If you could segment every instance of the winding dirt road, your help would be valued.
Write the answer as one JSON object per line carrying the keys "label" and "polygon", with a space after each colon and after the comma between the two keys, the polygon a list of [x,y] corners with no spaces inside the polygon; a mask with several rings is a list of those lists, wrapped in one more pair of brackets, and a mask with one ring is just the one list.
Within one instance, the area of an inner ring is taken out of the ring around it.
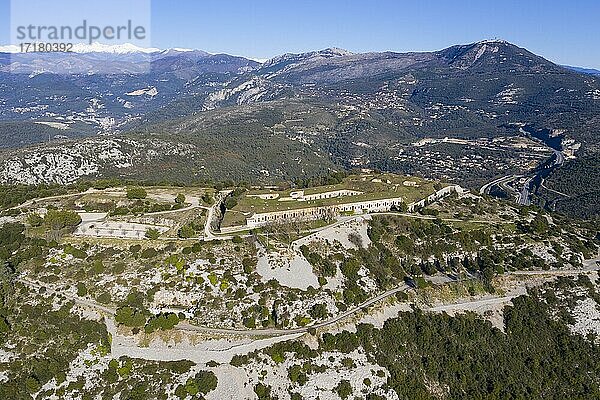
{"label": "winding dirt road", "polygon": [[[173,329],[181,331],[206,333],[220,335],[238,335],[256,337],[274,337],[305,333],[313,329],[320,329],[329,327],[352,317],[371,306],[387,299],[402,291],[410,290],[406,283],[375,296],[361,304],[325,321],[309,326],[290,329],[267,328],[263,329],[250,329],[215,328],[193,325],[183,321]],[[504,275],[535,276],[564,276],[594,273],[600,271],[599,258],[589,261],[584,269],[570,270],[528,271],[516,271],[510,272]],[[59,295],[72,301],[76,304],[94,309],[108,315],[115,316],[116,310],[86,298],[59,292],[51,288],[46,287],[47,292]],[[495,303],[502,303],[507,301],[507,297],[494,297],[483,300],[476,300],[464,302],[464,304],[472,304],[478,302]],[[19,278],[18,281],[31,288],[39,289],[45,286],[37,282],[24,278]]]}

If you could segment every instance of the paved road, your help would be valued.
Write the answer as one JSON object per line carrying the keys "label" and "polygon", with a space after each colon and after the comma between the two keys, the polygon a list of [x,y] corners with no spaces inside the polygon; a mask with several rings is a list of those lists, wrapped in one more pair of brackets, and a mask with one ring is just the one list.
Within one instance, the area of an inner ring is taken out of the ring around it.
{"label": "paved road", "polygon": [[67,299],[72,301],[76,304],[97,310],[110,315],[116,315],[116,310],[103,305],[91,300],[68,294],[61,292],[60,293],[52,288],[44,285],[38,282],[25,278],[18,278],[17,280],[24,285],[35,289],[39,289],[45,287],[47,293],[54,294],[61,296]]}
{"label": "paved road", "polygon": [[213,220],[215,212],[215,205],[214,205],[208,209],[208,213],[204,229],[204,240],[211,240],[215,238],[215,236],[212,232],[211,228],[211,224]]}
{"label": "paved road", "polygon": [[367,217],[386,215],[400,216],[408,218],[427,220],[440,220],[446,222],[467,222],[487,224],[506,224],[513,223],[510,221],[480,220],[464,220],[452,218],[439,218],[434,216],[430,216],[418,214],[395,212],[383,212],[379,213],[369,213],[360,215],[348,216],[341,216],[336,223],[312,230],[311,230],[309,235],[298,239],[292,242],[292,247],[297,248],[298,244],[302,244],[313,237],[316,234],[331,229],[355,220]]}
{"label": "paved road", "polygon": [[45,201],[52,200],[67,198],[77,196],[81,196],[87,194],[105,192],[103,193],[124,194],[124,189],[120,190],[119,188],[114,188],[103,190],[93,189],[95,188],[91,188],[84,192],[78,192],[70,193],[62,195],[50,196],[42,198],[37,198],[26,201],[19,205],[10,209],[19,209],[31,206],[33,204]]}
{"label": "paved road", "polygon": [[[403,216],[403,217],[426,220],[440,220],[446,222],[468,222],[486,224],[508,224],[512,223],[511,221],[485,220],[467,220],[451,218],[439,218],[434,216],[430,216],[418,214],[395,212],[382,212],[380,213],[371,213],[348,216],[341,216],[335,223],[308,231],[309,235],[300,238],[292,242],[292,246],[297,247],[298,243],[302,243],[309,239],[316,234],[339,226],[355,220],[367,217],[386,215]],[[227,240],[232,238],[232,236],[226,236],[210,232],[215,239]],[[251,236],[249,235],[242,235],[242,237],[247,236]],[[243,228],[243,230],[247,230],[249,228]],[[239,231],[243,231],[241,227]],[[237,231],[232,231],[233,233]]]}
{"label": "paved road", "polygon": [[176,328],[187,331],[203,332],[221,334],[236,334],[254,336],[282,336],[292,334],[305,333],[312,329],[316,329],[325,328],[329,326],[334,325],[353,316],[363,310],[374,304],[384,300],[394,295],[399,292],[408,290],[410,288],[406,285],[403,285],[387,291],[375,297],[370,299],[358,306],[346,311],[331,319],[310,326],[290,329],[280,329],[272,328],[248,330],[226,329],[211,328],[203,327],[187,324],[179,324]]}
{"label": "paved road", "polygon": [[554,165],[557,166],[561,166],[563,163],[564,165],[565,158],[563,153],[561,152],[563,151],[553,150],[557,158],[556,159]]}
{"label": "paved road", "polygon": [[487,183],[481,187],[479,193],[482,194],[489,194],[491,189],[493,186],[508,182],[515,179],[519,177],[520,176],[514,175],[508,175],[496,179],[488,183]]}
{"label": "paved road", "polygon": [[185,201],[189,201],[189,205],[186,207],[178,209],[158,212],[144,214],[144,216],[157,216],[166,215],[183,212],[195,209],[203,209],[210,210],[210,207],[201,206],[199,198],[190,196]]}
{"label": "paved road", "polygon": [[[556,159],[553,165],[553,168],[559,167],[563,165],[565,160],[565,156],[562,152],[557,150],[553,150],[554,154],[556,155]],[[567,194],[549,188],[544,185],[544,179],[542,179],[541,183],[541,187],[549,191],[562,196],[568,198],[571,197]]]}
{"label": "paved road", "polygon": [[600,257],[596,257],[598,258],[588,260],[584,260],[583,265],[585,266],[581,269],[559,270],[538,270],[528,271],[526,270],[512,271],[507,274],[512,275],[538,275],[561,276],[566,276],[578,274],[585,274],[592,273],[600,271]]}
{"label": "paved road", "polygon": [[369,214],[373,216],[378,215],[390,215],[401,216],[409,218],[419,219],[426,220],[440,220],[444,222],[465,222],[487,224],[509,224],[513,221],[495,220],[468,220],[452,218],[439,218],[435,216],[430,216],[418,214],[403,213],[397,212],[383,212],[385,213]]}
{"label": "paved road", "polygon": [[[207,227],[205,227],[205,235],[208,233],[209,240],[220,239],[225,239],[225,237],[217,237],[210,232],[210,222],[214,213],[214,208],[200,205],[200,198],[193,196],[188,196],[186,200],[189,202],[189,205],[180,209],[149,213],[144,214],[143,217],[153,217],[179,213],[196,209],[205,209],[209,211]],[[80,196],[87,194],[97,193],[114,194],[121,195],[125,193],[125,189],[113,188],[100,190],[91,188],[84,192],[79,192],[33,199],[25,202],[20,205],[13,207],[13,209],[19,209],[31,206],[31,205],[45,201]],[[103,215],[92,220],[83,221],[78,228],[79,236],[90,236],[95,237],[95,235],[90,235],[83,232],[87,230],[86,225],[107,221],[108,215],[104,212]],[[183,240],[177,237],[174,238],[160,237],[164,240]],[[122,237],[113,237],[118,239]]]}
{"label": "paved road", "polygon": [[[480,188],[480,194],[489,194],[492,187],[494,186],[498,186],[506,190],[507,188],[506,184],[511,181],[524,177],[521,175],[508,175],[496,179],[484,185]],[[535,175],[526,179],[520,192],[517,193],[516,200],[519,205],[527,206],[531,204],[529,187],[531,182],[537,175]],[[556,156],[556,158],[552,167],[555,168],[561,166],[565,160],[564,154],[560,150],[551,149]],[[557,192],[557,193],[568,197],[567,195]]]}
{"label": "paved road", "polygon": [[[535,176],[528,178],[524,185],[520,195],[518,204],[527,206],[531,204],[530,197],[530,192],[529,187],[532,180],[538,175],[542,177],[541,173],[535,174]],[[550,168],[555,168],[559,167],[564,164],[565,159],[564,155],[561,151],[554,149],[552,150],[556,157],[553,164]],[[541,180],[543,186],[543,177]]]}
{"label": "paved road", "polygon": [[567,198],[570,198],[571,196],[562,192],[549,188],[542,182],[540,186],[546,190],[550,192],[554,193]]}
{"label": "paved road", "polygon": [[524,182],[522,191],[521,191],[518,202],[519,205],[528,206],[531,204],[530,197],[530,192],[529,190],[530,184],[534,177],[530,177]]}
{"label": "paved road", "polygon": [[373,215],[371,214],[363,214],[365,215],[344,216],[340,216],[336,222],[332,224],[322,227],[310,230],[308,235],[300,238],[292,242],[290,247],[297,248],[301,245],[308,241],[310,241],[312,237],[321,232],[338,227],[345,224],[355,220],[367,217],[367,215]]}

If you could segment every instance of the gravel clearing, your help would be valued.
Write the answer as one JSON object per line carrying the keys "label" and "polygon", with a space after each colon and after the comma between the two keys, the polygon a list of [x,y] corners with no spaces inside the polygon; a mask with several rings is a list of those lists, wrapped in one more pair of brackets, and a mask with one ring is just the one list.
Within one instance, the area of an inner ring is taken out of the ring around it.
{"label": "gravel clearing", "polygon": [[298,240],[294,243],[294,247],[298,248],[303,244],[307,245],[312,242],[317,241],[326,241],[331,243],[336,242],[340,243],[345,249],[356,249],[358,246],[350,241],[348,237],[352,234],[356,234],[360,239],[360,242],[365,249],[372,243],[367,233],[368,227],[368,221],[371,220],[371,216],[367,215],[357,218],[353,218],[348,221],[340,223],[324,229]]}
{"label": "gravel clearing", "polygon": [[208,370],[212,371],[217,376],[218,382],[216,389],[206,395],[206,400],[242,399],[254,399],[255,395],[253,389],[249,384],[248,376],[243,369],[225,364]]}
{"label": "gravel clearing", "polygon": [[169,333],[169,339],[166,343],[160,335],[154,335],[150,341],[140,344],[138,338],[120,334],[111,318],[106,318],[107,331],[112,335],[111,355],[114,359],[124,356],[156,361],[167,361],[188,360],[200,364],[205,364],[212,360],[221,363],[229,363],[235,355],[247,354],[255,350],[262,349],[279,342],[295,339],[303,334],[295,334],[277,337],[261,339],[247,339],[234,338],[212,339],[199,334],[185,332]]}
{"label": "gravel clearing", "polygon": [[314,273],[311,265],[299,251],[290,250],[286,252],[268,252],[258,244],[258,261],[256,269],[258,273],[266,281],[273,279],[277,280],[281,286],[306,290],[308,287],[319,288],[318,278]]}

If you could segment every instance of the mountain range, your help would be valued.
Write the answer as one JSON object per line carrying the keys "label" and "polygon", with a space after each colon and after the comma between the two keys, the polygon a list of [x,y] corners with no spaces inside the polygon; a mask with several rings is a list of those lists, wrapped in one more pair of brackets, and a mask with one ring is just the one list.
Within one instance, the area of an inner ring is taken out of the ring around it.
{"label": "mountain range", "polygon": [[595,75],[600,75],[600,70],[591,68],[587,68],[572,66],[564,66],[564,67],[572,70],[578,72],[586,74]]}
{"label": "mountain range", "polygon": [[[227,179],[272,182],[277,180],[300,179],[341,169],[372,168],[446,179],[474,188],[502,175],[525,173],[548,155],[537,144],[541,139],[547,147],[568,151],[569,161],[547,178],[544,186],[567,196],[548,199],[541,189],[538,200],[568,212],[581,209],[582,199],[597,198],[600,113],[600,78],[592,72],[557,65],[509,42],[493,40],[455,46],[434,52],[356,54],[335,48],[299,54],[285,54],[262,63],[240,57],[183,49],[171,50],[93,47],[74,53],[0,53],[0,148],[0,179],[7,183],[68,183],[84,177],[115,176],[138,179],[189,181],[207,179]],[[570,171],[570,183],[566,183],[561,171]],[[589,188],[588,176],[596,177]],[[595,204],[590,213],[598,213]]]}

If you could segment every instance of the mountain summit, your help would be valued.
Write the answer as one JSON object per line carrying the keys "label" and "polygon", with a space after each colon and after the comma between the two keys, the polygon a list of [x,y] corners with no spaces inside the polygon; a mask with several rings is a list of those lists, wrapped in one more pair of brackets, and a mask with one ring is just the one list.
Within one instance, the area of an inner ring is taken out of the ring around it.
{"label": "mountain summit", "polygon": [[452,46],[436,53],[453,66],[460,69],[475,68],[482,70],[489,68],[495,68],[501,70],[510,70],[512,69],[538,71],[545,69],[553,69],[557,66],[549,61],[526,50],[508,42],[503,40],[485,40],[469,44]]}
{"label": "mountain summit", "polygon": [[269,68],[276,67],[281,68],[287,66],[299,64],[305,62],[316,62],[320,60],[324,60],[333,58],[350,56],[355,53],[342,49],[333,47],[317,51],[302,53],[287,53],[273,58],[266,61],[263,65],[264,68]]}

